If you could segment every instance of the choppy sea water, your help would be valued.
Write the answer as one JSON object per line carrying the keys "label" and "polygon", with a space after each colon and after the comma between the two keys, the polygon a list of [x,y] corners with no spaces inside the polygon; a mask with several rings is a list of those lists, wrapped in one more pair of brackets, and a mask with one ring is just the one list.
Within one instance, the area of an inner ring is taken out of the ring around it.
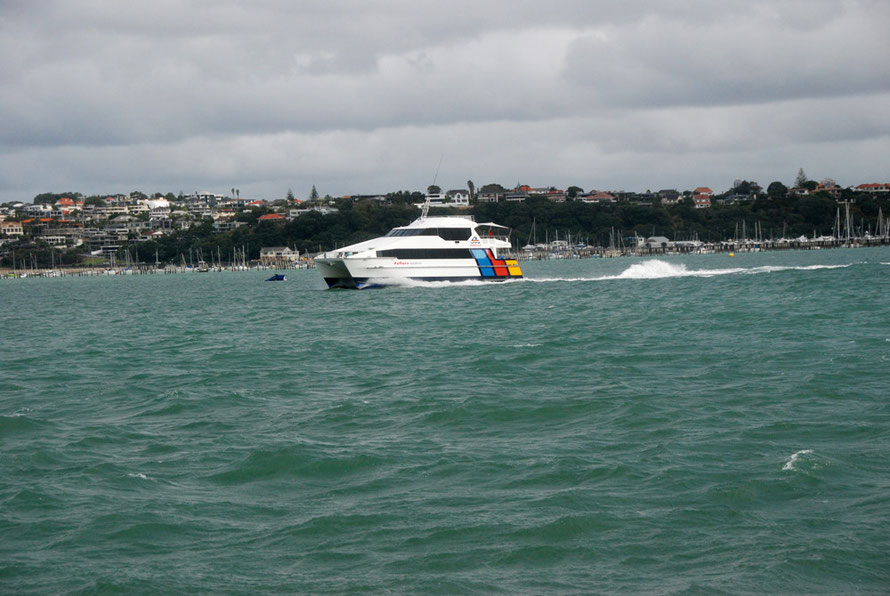
{"label": "choppy sea water", "polygon": [[522,263],[527,279],[501,284],[437,284],[364,291],[328,291],[316,271],[288,271],[288,282],[266,283],[263,272],[0,280],[0,593],[263,592],[342,593],[883,593],[890,582],[890,249],[871,249]]}

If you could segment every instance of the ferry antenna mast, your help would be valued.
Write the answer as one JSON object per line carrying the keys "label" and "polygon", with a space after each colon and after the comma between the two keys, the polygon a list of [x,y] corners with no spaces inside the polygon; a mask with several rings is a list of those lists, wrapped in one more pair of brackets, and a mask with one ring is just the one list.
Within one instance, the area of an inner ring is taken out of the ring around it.
{"label": "ferry antenna mast", "polygon": [[435,185],[437,180],[440,167],[444,157],[444,153],[440,154],[440,159],[437,166],[432,185]]}
{"label": "ferry antenna mast", "polygon": [[[429,211],[430,203],[430,197],[428,191],[422,210],[421,215],[421,219],[426,219]],[[442,161],[444,157],[444,153],[442,153],[438,164],[436,170],[432,184],[432,186],[435,186],[436,182]]]}

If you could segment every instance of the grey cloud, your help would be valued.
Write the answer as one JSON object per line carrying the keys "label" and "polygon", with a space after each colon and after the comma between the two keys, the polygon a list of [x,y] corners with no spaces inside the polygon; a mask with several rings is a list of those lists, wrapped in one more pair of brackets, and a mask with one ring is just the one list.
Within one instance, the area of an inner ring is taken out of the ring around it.
{"label": "grey cloud", "polygon": [[[672,173],[679,185],[704,167],[748,177],[746,167],[761,170],[765,142],[774,161],[800,151],[823,154],[887,146],[890,47],[885,32],[890,13],[887,2],[841,0],[722,2],[695,0],[606,2],[590,0],[494,2],[373,1],[355,2],[260,0],[254,2],[161,0],[150,3],[58,1],[50,3],[3,3],[0,12],[0,201],[38,189],[79,187],[100,192],[105,185],[155,185],[160,190],[221,185],[272,194],[321,182],[331,193],[425,187],[442,151],[459,185],[470,176],[488,181],[554,183],[569,179],[599,186],[634,186],[632,172]],[[840,152],[834,162],[848,172],[861,171],[870,158],[848,166]],[[825,172],[841,181],[844,171]]]}
{"label": "grey cloud", "polygon": [[890,55],[890,40],[882,32],[886,23],[870,19],[867,13],[835,15],[833,19],[803,30],[786,29],[773,22],[748,19],[719,23],[706,31],[675,20],[643,22],[627,30],[583,37],[573,42],[566,59],[564,79],[600,104],[633,107],[739,104],[778,101],[792,99],[883,92],[890,90],[890,71],[883,67]]}

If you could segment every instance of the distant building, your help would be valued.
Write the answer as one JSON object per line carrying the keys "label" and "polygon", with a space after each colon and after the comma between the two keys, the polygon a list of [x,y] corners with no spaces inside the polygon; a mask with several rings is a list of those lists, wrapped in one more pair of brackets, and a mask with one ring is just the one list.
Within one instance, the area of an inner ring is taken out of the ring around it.
{"label": "distant building", "polygon": [[338,212],[338,208],[331,207],[323,205],[306,208],[292,209],[288,210],[288,219],[293,219],[297,217],[315,212],[325,215],[336,213]]}
{"label": "distant building", "polygon": [[578,199],[586,203],[615,203],[615,197],[610,193],[603,191],[595,191],[582,195],[578,195]]}
{"label": "distant building", "polygon": [[531,197],[527,190],[521,190],[524,188],[530,188],[526,186],[527,187],[519,187],[512,192],[508,192],[505,196],[505,201],[510,202],[521,202]]}
{"label": "distant building", "polygon": [[299,252],[286,247],[262,247],[260,253],[260,260],[263,266],[280,267],[285,267],[290,264],[297,262],[299,259]]}
{"label": "distant building", "polygon": [[711,198],[713,195],[713,191],[708,187],[697,187],[693,193],[693,200],[696,208],[707,208],[711,207]]}
{"label": "distant building", "polygon": [[33,204],[27,205],[24,209],[25,213],[29,215],[36,216],[47,214],[53,210],[52,206],[48,204],[39,203],[37,204]]}
{"label": "distant building", "polygon": [[15,236],[22,236],[24,233],[22,222],[16,221],[4,221],[0,223],[0,235]]}
{"label": "distant building", "polygon": [[283,221],[287,218],[283,215],[278,213],[271,213],[260,216],[258,219],[259,222],[268,222]]}
{"label": "distant building", "polygon": [[890,192],[890,183],[867,183],[856,186],[854,190],[862,192],[881,193]]}
{"label": "distant building", "polygon": [[657,192],[657,196],[660,197],[661,201],[663,205],[673,205],[677,204],[680,200],[681,196],[680,192],[674,189],[662,189]]}
{"label": "distant building", "polygon": [[[430,207],[449,208],[469,208],[469,193],[465,190],[451,190],[446,193],[435,193],[427,195]],[[426,203],[426,199],[423,203],[416,203],[415,206],[422,209]]]}
{"label": "distant building", "polygon": [[665,249],[670,248],[673,244],[667,237],[661,236],[654,236],[645,239],[642,243],[642,247],[652,250]]}
{"label": "distant building", "polygon": [[497,203],[504,198],[505,193],[505,189],[497,184],[487,184],[478,189],[476,195],[477,201],[483,203]]}
{"label": "distant building", "polygon": [[213,225],[215,230],[222,232],[228,232],[247,225],[246,222],[231,220],[217,220]]}
{"label": "distant building", "polygon": [[814,192],[824,192],[833,197],[834,198],[839,198],[842,190],[834,181],[826,181],[818,184]]}
{"label": "distant building", "polygon": [[567,199],[567,194],[565,190],[561,190],[553,188],[548,190],[545,194],[547,199],[553,202],[565,202]]}
{"label": "distant building", "polygon": [[458,207],[469,207],[469,194],[468,190],[458,189],[446,191],[445,195],[447,198],[447,206]]}
{"label": "distant building", "polygon": [[711,207],[711,197],[706,195],[697,195],[699,194],[693,196],[694,204],[697,209],[703,208],[707,208]]}

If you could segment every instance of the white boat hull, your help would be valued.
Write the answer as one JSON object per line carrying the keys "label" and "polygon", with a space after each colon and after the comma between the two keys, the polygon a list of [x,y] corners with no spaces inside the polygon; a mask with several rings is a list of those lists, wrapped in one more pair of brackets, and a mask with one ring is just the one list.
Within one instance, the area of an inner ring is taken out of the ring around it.
{"label": "white boat hull", "polygon": [[329,288],[344,288],[361,289],[369,287],[392,285],[403,285],[413,281],[449,281],[453,282],[470,280],[489,281],[501,281],[523,277],[517,265],[496,268],[501,275],[484,275],[481,267],[472,259],[454,259],[403,261],[381,258],[317,258],[316,267],[323,277]]}

